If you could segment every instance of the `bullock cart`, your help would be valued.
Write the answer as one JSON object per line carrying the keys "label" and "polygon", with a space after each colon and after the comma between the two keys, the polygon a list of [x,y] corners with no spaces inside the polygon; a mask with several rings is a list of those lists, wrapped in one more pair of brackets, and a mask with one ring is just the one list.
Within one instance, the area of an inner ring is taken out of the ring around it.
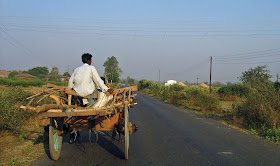
{"label": "bullock cart", "polygon": [[[67,133],[75,133],[78,131],[89,131],[89,140],[91,144],[91,133],[94,132],[96,137],[96,142],[98,139],[98,132],[105,131],[113,131],[112,137],[115,138],[118,133],[119,137],[121,141],[121,135],[124,135],[124,149],[125,159],[128,159],[129,139],[129,135],[133,133],[137,130],[137,126],[129,122],[129,110],[136,104],[134,101],[137,94],[132,92],[137,91],[137,86],[132,86],[114,90],[113,94],[105,94],[102,92],[97,92],[93,95],[83,98],[76,95],[75,91],[62,87],[50,84],[47,84],[42,90],[27,98],[31,101],[25,106],[20,106],[22,109],[34,111],[38,113],[37,118],[41,126],[48,126],[50,155],[53,160],[57,160],[59,158],[62,146],[63,137]],[[50,98],[54,100],[54,104],[45,104],[38,106],[32,106],[32,103],[36,102],[38,103],[47,98]],[[102,103],[103,99],[108,101]],[[89,103],[85,104],[87,101],[91,101]]]}

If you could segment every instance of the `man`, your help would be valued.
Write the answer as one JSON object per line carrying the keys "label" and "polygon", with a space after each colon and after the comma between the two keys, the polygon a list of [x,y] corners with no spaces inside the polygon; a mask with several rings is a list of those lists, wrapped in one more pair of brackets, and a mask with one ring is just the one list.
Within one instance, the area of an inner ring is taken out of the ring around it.
{"label": "man", "polygon": [[[75,69],[69,80],[68,87],[68,89],[74,89],[74,90],[78,96],[85,97],[87,96],[92,97],[91,95],[94,93],[95,89],[95,84],[100,88],[102,92],[108,92],[111,94],[113,93],[113,89],[110,89],[105,85],[103,80],[102,80],[97,72],[96,68],[93,66],[91,66],[92,60],[92,55],[88,53],[84,53],[82,56],[82,62],[85,63],[81,66]],[[75,141],[77,135],[79,135],[79,132],[75,132],[75,130],[73,130],[70,134],[70,138],[69,142],[72,143]]]}
{"label": "man", "polygon": [[110,93],[113,93],[113,89],[110,89],[105,85],[103,80],[102,80],[97,72],[96,68],[93,66],[91,66],[92,60],[92,55],[88,53],[86,53],[82,55],[82,62],[85,63],[81,66],[75,69],[69,80],[68,87],[68,89],[72,89],[73,88],[78,96],[85,97],[90,95],[94,92],[95,88],[95,84],[104,92],[106,91]]}

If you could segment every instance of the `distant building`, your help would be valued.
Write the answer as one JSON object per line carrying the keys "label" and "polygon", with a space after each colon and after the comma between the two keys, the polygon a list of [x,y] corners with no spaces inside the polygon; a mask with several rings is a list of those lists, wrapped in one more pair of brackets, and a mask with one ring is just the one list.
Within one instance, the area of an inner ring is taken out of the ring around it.
{"label": "distant building", "polygon": [[9,72],[5,70],[0,70],[0,78],[7,78],[10,73],[11,72]]}
{"label": "distant building", "polygon": [[66,76],[59,76],[61,82],[62,81],[69,81],[70,77]]}
{"label": "distant building", "polygon": [[32,79],[36,77],[27,73],[22,73],[15,76],[15,77],[23,79]]}
{"label": "distant building", "polygon": [[57,80],[64,81],[69,81],[70,77],[66,76],[58,75],[47,75],[46,77],[46,81],[51,81],[49,80],[53,81],[56,80],[59,81]]}
{"label": "distant building", "polygon": [[177,84],[177,81],[175,80],[168,80],[166,84],[165,82],[165,86],[167,86]]}

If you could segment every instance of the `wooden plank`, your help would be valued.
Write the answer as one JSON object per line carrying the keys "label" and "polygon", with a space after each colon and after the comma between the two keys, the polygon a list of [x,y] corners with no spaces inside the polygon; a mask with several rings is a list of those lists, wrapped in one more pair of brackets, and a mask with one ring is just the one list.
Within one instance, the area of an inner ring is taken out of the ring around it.
{"label": "wooden plank", "polygon": [[47,86],[49,88],[54,88],[54,89],[63,91],[68,88],[58,86],[53,84],[47,83],[46,87]]}
{"label": "wooden plank", "polygon": [[[123,93],[126,89],[127,93],[131,88],[131,91],[137,91],[138,89],[138,87],[136,86],[129,86],[131,87],[127,87],[119,89],[114,90],[114,93],[113,94],[119,93],[117,94]],[[117,91],[118,91],[118,92],[117,93]]]}
{"label": "wooden plank", "polygon": [[[138,89],[138,87],[136,86],[130,86],[132,87],[127,87],[119,89],[114,90],[113,94],[109,94],[107,95],[112,95],[119,94],[123,93],[125,90],[128,91],[131,89],[131,91],[137,91]],[[76,92],[74,90],[66,89],[65,88],[65,93],[70,95],[74,95],[77,96]],[[96,94],[92,97],[94,98],[98,98],[98,93],[94,93]],[[87,96],[83,98],[88,98],[88,96]]]}
{"label": "wooden plank", "polygon": [[[126,101],[122,103],[118,103],[112,106],[108,106],[100,108],[95,108],[79,109],[67,110],[68,115],[77,116],[85,116],[96,115],[100,114],[102,116],[109,115],[114,113],[114,111],[107,111],[113,108],[123,108],[125,104],[131,105],[135,105],[134,104],[130,104],[128,103],[130,102]],[[67,117],[67,115],[65,111],[61,109],[51,109],[46,112],[42,113],[43,114],[39,117],[41,118],[52,117]]]}

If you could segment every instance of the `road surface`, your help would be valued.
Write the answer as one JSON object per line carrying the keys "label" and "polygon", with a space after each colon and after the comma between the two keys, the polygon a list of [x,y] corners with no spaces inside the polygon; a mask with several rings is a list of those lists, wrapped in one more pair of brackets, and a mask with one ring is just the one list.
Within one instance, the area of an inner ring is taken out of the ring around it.
{"label": "road surface", "polygon": [[64,139],[61,155],[58,161],[53,161],[45,154],[32,164],[36,166],[55,165],[65,165],[69,166],[74,165],[131,165],[135,166],[148,165],[196,165],[219,165],[223,166],[252,165],[252,166],[259,165],[280,165],[280,148],[267,141],[236,130],[222,124],[212,119],[209,119],[186,110],[168,104],[148,96],[142,94],[138,94],[136,102],[140,103],[130,110],[130,120],[140,128],[136,133],[130,136],[129,160],[124,160],[124,142],[112,141],[110,137],[110,132],[99,134],[99,139],[98,143],[89,144],[88,137],[88,132],[82,132],[75,144],[68,144],[69,136]]}

